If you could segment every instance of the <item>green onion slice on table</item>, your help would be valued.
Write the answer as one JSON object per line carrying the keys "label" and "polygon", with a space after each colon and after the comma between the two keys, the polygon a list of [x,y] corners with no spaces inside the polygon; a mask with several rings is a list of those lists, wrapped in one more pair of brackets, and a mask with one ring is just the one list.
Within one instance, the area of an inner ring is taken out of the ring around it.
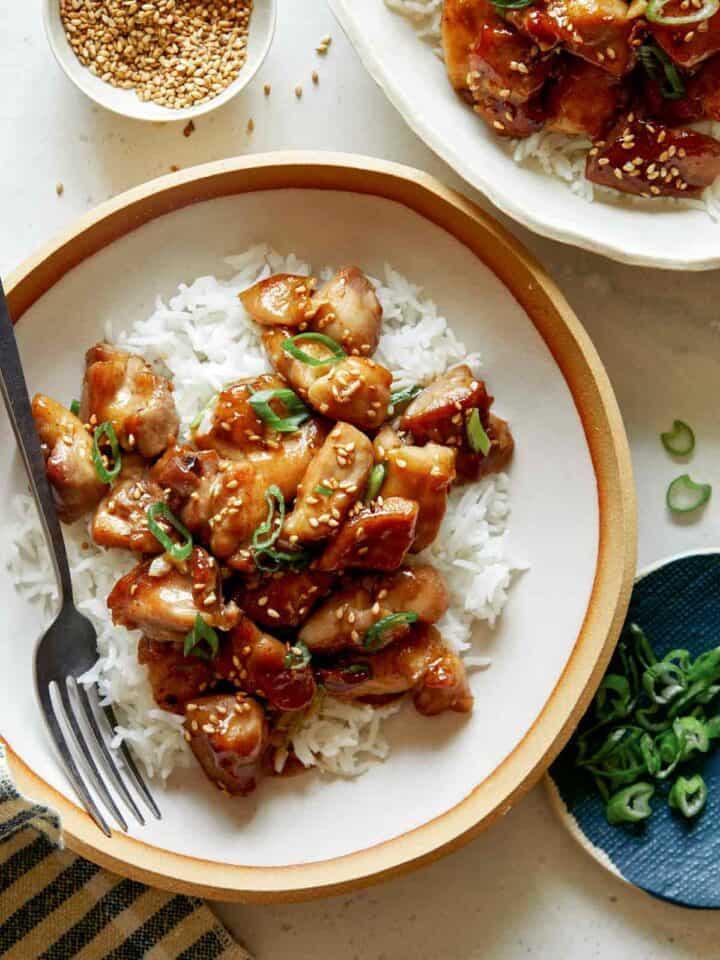
{"label": "green onion slice on table", "polygon": [[649,802],[656,789],[649,782],[641,781],[624,788],[612,795],[606,805],[606,815],[608,822],[612,824],[627,823],[635,823],[647,819],[653,813]]}
{"label": "green onion slice on table", "polygon": [[398,612],[386,616],[380,619],[367,630],[363,638],[363,647],[369,651],[375,651],[381,649],[390,638],[386,636],[387,632],[400,625],[408,625],[414,623],[418,620],[418,614],[414,612]]}
{"label": "green onion slice on table", "polygon": [[[297,431],[302,423],[310,417],[310,412],[300,398],[290,388],[276,388],[255,392],[250,398],[249,403],[253,410],[262,421],[273,430],[284,433]],[[277,414],[270,405],[271,400],[278,400],[286,410],[286,416],[282,417]]]}
{"label": "green onion slice on table", "polygon": [[688,456],[693,452],[695,445],[695,437],[692,428],[685,421],[673,420],[672,430],[661,433],[661,441],[666,451],[672,455],[677,456]]}
{"label": "green onion slice on table", "polygon": [[387,470],[387,466],[385,462],[374,465],[369,477],[363,501],[368,502],[376,499],[380,492],[386,476]]}
{"label": "green onion slice on table", "polygon": [[[112,423],[108,421],[101,424],[95,429],[92,446],[92,458],[96,472],[101,481],[108,484],[112,483],[120,474],[122,467],[122,457],[117,437]],[[110,458],[103,453],[100,446],[103,442],[110,445]],[[108,466],[109,458],[112,462],[112,466]]]}
{"label": "green onion slice on table", "polygon": [[476,408],[472,410],[466,424],[466,431],[469,444],[473,452],[481,453],[486,457],[491,447],[491,441],[486,432],[481,422],[479,410]]}
{"label": "green onion slice on table", "polygon": [[673,785],[668,796],[668,801],[671,808],[676,810],[689,819],[698,815],[704,809],[707,800],[708,789],[702,775],[696,774],[688,778],[680,775]]}
{"label": "green onion slice on table", "polygon": [[[164,549],[174,560],[183,561],[188,559],[193,549],[193,536],[184,525],[173,513],[167,504],[162,501],[158,501],[149,507],[147,513],[147,522],[148,528]],[[174,528],[183,539],[181,543],[176,543],[159,523],[157,518],[161,518]]]}
{"label": "green onion slice on table", "polygon": [[311,663],[311,654],[304,641],[296,640],[289,648],[285,656],[283,665],[287,669],[294,671],[306,668]]}
{"label": "green onion slice on table", "polygon": [[678,16],[666,16],[663,11],[671,0],[650,0],[645,13],[646,19],[651,22],[671,26],[680,26],[700,22],[711,18],[720,8],[720,0],[706,0],[699,9],[694,7]]}
{"label": "green onion slice on table", "polygon": [[[324,334],[311,332],[304,332],[287,339],[282,344],[282,349],[295,359],[312,366],[323,366],[340,362],[348,357],[340,344],[332,338]],[[328,357],[320,358],[314,357],[302,350],[297,344],[302,341],[318,343],[326,347],[329,351]]]}
{"label": "green onion slice on table", "polygon": [[219,647],[219,639],[216,631],[205,622],[198,613],[193,627],[186,636],[183,651],[185,657],[194,656],[203,659],[211,659],[218,655]]}
{"label": "green onion slice on table", "polygon": [[683,474],[672,481],[667,490],[666,501],[668,508],[674,513],[689,513],[704,505],[710,498],[713,489],[710,484],[695,483],[688,474]]}

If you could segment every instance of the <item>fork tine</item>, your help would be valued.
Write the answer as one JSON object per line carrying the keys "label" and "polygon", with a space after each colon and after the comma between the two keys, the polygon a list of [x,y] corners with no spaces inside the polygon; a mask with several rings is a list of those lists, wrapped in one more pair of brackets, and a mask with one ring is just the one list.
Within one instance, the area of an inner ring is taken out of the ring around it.
{"label": "fork tine", "polygon": [[[143,778],[138,769],[134,759],[126,743],[122,741],[119,747],[129,771],[132,779],[135,786],[142,795],[148,807],[156,819],[162,819],[162,814]],[[117,726],[117,719],[112,705],[108,704],[103,707],[103,710],[113,732],[114,732]]]}
{"label": "fork tine", "polygon": [[50,686],[42,688],[38,688],[38,692],[46,722],[57,750],[63,762],[67,776],[80,797],[87,812],[102,832],[110,839],[111,832],[104,817],[92,797],[77,767],[57,718],[50,694]]}
{"label": "fork tine", "polygon": [[125,802],[141,825],[145,825],[145,820],[138,806],[124,781],[99,726],[94,712],[86,686],[81,683],[76,683],[77,692],[86,717],[94,735],[100,747],[101,753],[105,762],[105,767]]}
{"label": "fork tine", "polygon": [[65,710],[68,722],[90,772],[95,787],[123,830],[127,832],[128,826],[99,771],[95,762],[92,752],[87,743],[76,716],[69,695],[69,686],[71,681],[77,690],[77,685],[74,677],[67,677],[65,684],[58,684],[59,693]]}

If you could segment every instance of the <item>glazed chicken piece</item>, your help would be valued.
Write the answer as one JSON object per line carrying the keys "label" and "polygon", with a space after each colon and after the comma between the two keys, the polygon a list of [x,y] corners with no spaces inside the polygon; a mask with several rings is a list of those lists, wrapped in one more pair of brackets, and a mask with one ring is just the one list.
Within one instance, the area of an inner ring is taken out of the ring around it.
{"label": "glazed chicken piece", "polygon": [[419,508],[417,502],[397,497],[380,497],[352,512],[351,516],[341,525],[336,534],[329,542],[315,565],[318,570],[338,572],[354,568],[383,571],[395,570],[401,565],[414,540]]}
{"label": "glazed chicken piece", "polygon": [[142,553],[150,554],[163,552],[163,547],[148,528],[148,510],[154,503],[164,501],[164,489],[149,476],[144,460],[137,455],[125,454],[122,463],[122,471],[117,481],[99,504],[94,516],[91,531],[92,539],[101,546],[127,549]]}
{"label": "glazed chicken piece", "polygon": [[[319,449],[327,434],[327,425],[317,417],[310,417],[291,432],[279,432],[266,425],[253,409],[249,402],[253,393],[270,389],[287,388],[289,384],[275,375],[264,375],[259,377],[238,381],[221,392],[215,405],[203,418],[193,437],[197,446],[203,449],[215,449],[224,459],[251,464],[263,491],[271,485],[279,486],[287,500],[294,497],[298,486],[315,452]],[[279,400],[271,400],[270,407],[280,416],[286,416],[286,411]]]}
{"label": "glazed chicken piece", "polygon": [[455,465],[455,451],[445,446],[430,443],[422,447],[408,445],[397,447],[387,452],[387,470],[382,489],[383,498],[399,497],[416,502],[419,506],[412,552],[419,552],[429,545],[436,537],[446,511],[448,490],[456,476]]}
{"label": "glazed chicken piece", "polygon": [[307,619],[313,609],[331,590],[336,580],[334,575],[308,569],[299,571],[284,571],[269,575],[256,575],[244,580],[237,588],[234,597],[238,605],[252,621],[270,629],[299,627]]}
{"label": "glazed chicken piece", "polygon": [[283,534],[291,542],[309,542],[326,539],[338,528],[356,501],[363,496],[374,461],[372,444],[367,436],[348,423],[341,422],[336,424],[310,463],[297,491],[297,497],[292,512],[286,517]]}
{"label": "glazed chicken piece", "polygon": [[473,451],[467,443],[457,449],[456,458],[456,468],[458,480],[462,482],[473,482],[485,476],[502,471],[507,467],[512,457],[514,449],[514,439],[506,421],[490,413],[485,428],[486,433],[492,444],[487,455]]}
{"label": "glazed chicken piece", "polygon": [[387,453],[391,450],[410,442],[412,438],[408,438],[400,435],[396,429],[389,424],[384,424],[377,433],[373,441],[373,449],[376,462],[381,463],[385,461]]}
{"label": "glazed chicken piece", "polygon": [[649,197],[655,196],[696,197],[720,175],[720,141],[688,129],[671,129],[657,122],[642,120],[631,113],[617,125],[604,141],[597,142],[589,154],[586,166],[586,176],[591,181],[627,193]]}
{"label": "glazed chicken piece", "polygon": [[312,668],[307,664],[303,664],[296,658],[300,651],[268,634],[263,632],[247,617],[242,617],[231,633],[226,646],[216,662],[216,670],[220,676],[247,692],[267,700],[272,707],[284,711],[300,710],[309,705],[315,695],[316,687]]}
{"label": "glazed chicken piece", "polygon": [[116,348],[106,343],[99,343],[86,353],[86,368],[80,414],[83,421],[94,425],[109,421],[113,424],[120,445],[124,450],[136,451],[144,457],[151,458],[160,455],[177,435],[179,424],[170,382],[155,372],[143,358]]}
{"label": "glazed chicken piece", "polygon": [[691,76],[684,78],[685,96],[681,98],[671,99],[662,94],[663,79],[644,74],[642,91],[645,107],[649,118],[656,119],[668,126],[686,125],[702,119],[720,120],[720,57],[715,57],[703,63]]}
{"label": "glazed chicken piece", "polygon": [[399,421],[401,429],[410,433],[416,443],[423,444],[429,442],[460,447],[465,437],[465,413],[477,408],[484,423],[493,398],[488,395],[484,382],[474,377],[467,364],[460,364],[440,376],[420,392],[407,408]]}
{"label": "glazed chicken piece", "polygon": [[262,706],[254,700],[241,694],[222,694],[196,699],[186,705],[184,729],[186,739],[200,765],[210,780],[223,792],[233,795],[246,796],[256,788],[269,738],[267,720]]}
{"label": "glazed chicken piece", "polygon": [[583,134],[594,140],[599,139],[612,125],[617,116],[627,105],[630,90],[627,83],[603,69],[577,57],[568,56],[562,59],[562,70],[558,70],[556,81],[550,86],[546,103],[548,115],[545,129],[568,134]]}
{"label": "glazed chicken piece", "polygon": [[544,117],[541,93],[552,69],[552,57],[540,57],[537,45],[518,32],[512,25],[501,18],[490,0],[445,0],[442,19],[442,41],[448,76],[453,87],[474,104],[474,109],[500,136],[525,137],[542,128]]}
{"label": "glazed chicken piece", "polygon": [[32,411],[46,463],[46,471],[53,493],[59,517],[67,523],[72,523],[96,506],[109,489],[99,478],[92,459],[92,439],[79,418],[60,404],[43,394],[36,394],[32,402]]}
{"label": "glazed chicken piece", "polygon": [[537,0],[533,4],[518,10],[509,10],[507,16],[511,23],[544,51],[549,50],[560,44],[568,51],[594,64],[616,77],[625,76],[635,66],[635,46],[640,43],[644,26],[629,15],[629,5],[622,0]]}
{"label": "glazed chicken piece", "polygon": [[237,623],[240,613],[235,603],[223,603],[219,570],[216,560],[200,547],[194,547],[185,573],[162,557],[140,564],[119,580],[108,597],[107,604],[115,624],[131,630],[139,629],[151,640],[179,642],[191,631],[199,614],[210,627],[227,631]]}
{"label": "glazed chicken piece", "polygon": [[[449,604],[447,587],[442,576],[432,566],[420,564],[397,571],[389,575],[367,575],[345,580],[340,590],[330,596],[313,614],[300,630],[299,638],[311,652],[324,655],[336,653],[345,649],[362,648],[367,633],[376,623],[394,613],[405,612],[415,613],[421,622],[434,623],[443,615]],[[411,627],[403,622],[385,627],[372,640],[371,646],[377,650],[406,635]]]}
{"label": "glazed chicken piece", "polygon": [[384,698],[414,690],[414,704],[419,713],[426,715],[435,715],[448,710],[464,713],[472,711],[473,697],[468,685],[464,664],[459,657],[447,648],[436,628],[425,624],[420,624],[412,628],[408,635],[375,654],[347,655],[339,665],[318,670],[318,678],[333,697],[350,700]]}
{"label": "glazed chicken piece", "polygon": [[340,344],[349,355],[371,356],[379,343],[382,320],[382,309],[373,286],[364,274],[355,265],[339,269],[331,279],[321,287],[315,296],[316,312],[311,324],[312,329],[330,337]]}
{"label": "glazed chicken piece", "polygon": [[[277,371],[288,380],[295,391],[318,412],[332,419],[347,422],[365,430],[377,428],[386,417],[389,404],[392,376],[388,370],[368,358],[351,356],[344,360],[314,366],[290,356],[282,347],[288,332],[273,331],[263,334],[263,342],[271,362]],[[317,359],[325,359],[330,355],[327,346],[311,341],[301,341],[298,345],[307,354]]]}
{"label": "glazed chicken piece", "polygon": [[275,274],[255,284],[239,294],[240,301],[255,322],[264,326],[281,326],[304,329],[314,314],[316,309],[311,300],[315,280],[310,277],[288,274]]}
{"label": "glazed chicken piece", "polygon": [[[720,51],[720,12],[716,12],[712,17],[699,23],[674,26],[650,23],[649,28],[652,37],[678,65],[688,70]],[[670,0],[663,8],[663,17],[682,17],[688,14],[688,9],[682,6],[683,0]]]}
{"label": "glazed chicken piece", "polygon": [[183,715],[186,703],[196,697],[203,695],[214,682],[214,675],[210,662],[195,656],[184,656],[183,644],[152,640],[144,635],[138,645],[138,662],[146,666],[155,701],[162,709]]}

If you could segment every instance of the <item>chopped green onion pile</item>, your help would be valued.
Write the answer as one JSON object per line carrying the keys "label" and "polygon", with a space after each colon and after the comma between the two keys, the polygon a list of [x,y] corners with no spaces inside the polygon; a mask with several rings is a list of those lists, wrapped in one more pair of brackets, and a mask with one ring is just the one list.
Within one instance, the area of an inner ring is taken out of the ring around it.
{"label": "chopped green onion pile", "polygon": [[706,651],[694,659],[686,649],[674,649],[659,659],[639,625],[632,624],[621,638],[610,667],[595,697],[591,724],[577,738],[576,765],[592,777],[605,805],[608,822],[612,824],[640,822],[651,817],[650,799],[657,793],[665,795],[670,807],[686,818],[696,817],[706,805],[707,787],[697,767],[708,752],[715,749],[720,741],[720,715],[712,713],[720,687],[720,647]]}
{"label": "chopped green onion pile", "polygon": [[473,452],[481,453],[486,457],[491,447],[491,441],[486,432],[481,422],[479,410],[474,407],[466,424],[466,431],[469,444]]}
{"label": "chopped green onion pile", "polygon": [[[272,429],[278,432],[293,432],[298,430],[301,424],[310,417],[310,411],[296,394],[290,388],[277,388],[254,392],[249,401],[250,405],[259,418]],[[281,417],[269,406],[272,400],[278,400],[286,410],[286,416]]]}
{"label": "chopped green onion pile", "polygon": [[[282,349],[294,358],[311,366],[323,366],[337,363],[347,358],[347,355],[339,343],[325,334],[310,332],[298,334],[282,342]],[[297,345],[299,341],[314,342],[325,346],[329,351],[328,357],[320,358],[314,357],[304,351]]]}
{"label": "chopped green onion pile", "polygon": [[[164,549],[174,560],[183,561],[188,559],[193,549],[193,540],[192,535],[184,525],[173,513],[165,502],[159,501],[149,507],[147,513],[147,522],[148,528]],[[161,517],[177,531],[184,540],[180,543],[176,543],[158,522],[157,517]]]}
{"label": "chopped green onion pile", "polygon": [[695,437],[692,428],[685,421],[674,420],[671,431],[661,433],[661,441],[666,451],[672,455],[677,456],[688,456],[693,452],[695,445]]}
{"label": "chopped green onion pile", "polygon": [[666,493],[666,502],[669,509],[675,513],[688,513],[697,509],[705,504],[710,499],[712,488],[710,484],[695,483],[688,474],[683,474],[671,482]]}
{"label": "chopped green onion pile", "polygon": [[[122,457],[117,437],[112,423],[108,421],[101,424],[97,427],[93,435],[92,452],[93,463],[97,474],[102,482],[110,484],[118,477],[122,468]],[[101,444],[110,446],[110,457],[102,452]],[[113,466],[108,466],[110,459]]]}
{"label": "chopped green onion pile", "polygon": [[363,501],[368,502],[377,498],[382,488],[387,472],[387,466],[385,462],[374,465],[369,477]]}
{"label": "chopped green onion pile", "polygon": [[418,619],[418,614],[414,612],[398,612],[383,617],[370,627],[364,635],[362,645],[367,651],[376,651],[380,649],[391,641],[393,628],[400,625],[415,623]]}
{"label": "chopped green onion pile", "polygon": [[185,638],[183,653],[185,657],[194,656],[203,659],[211,659],[218,655],[219,647],[219,639],[216,631],[204,621],[200,614],[197,614],[194,625]]}

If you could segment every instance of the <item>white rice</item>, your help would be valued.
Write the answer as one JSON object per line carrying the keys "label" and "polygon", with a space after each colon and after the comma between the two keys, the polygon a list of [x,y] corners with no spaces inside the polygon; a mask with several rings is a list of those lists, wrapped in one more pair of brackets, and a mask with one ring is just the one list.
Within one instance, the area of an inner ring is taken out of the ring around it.
{"label": "white rice", "polygon": [[[613,205],[651,206],[653,210],[678,206],[703,210],[716,222],[720,221],[720,178],[707,188],[699,198],[654,198],[650,199],[624,194],[593,183],[585,177],[586,154],[592,143],[583,135],[570,135],[542,130],[526,138],[512,141],[497,139],[499,144],[516,163],[535,167],[565,182],[572,192],[588,202],[597,200]],[[436,54],[442,59],[441,34],[441,20],[443,0],[384,0],[387,7],[406,18],[412,23],[419,38],[430,45]],[[705,121],[688,125],[720,140],[720,122]]]}
{"label": "white rice", "polygon": [[[227,382],[269,370],[257,328],[238,301],[238,292],[265,276],[281,271],[310,274],[309,266],[292,255],[283,257],[261,244],[226,262],[234,273],[229,281],[203,276],[189,285],[182,284],[167,304],[158,298],[152,315],[119,332],[106,327],[105,337],[163,366],[173,379],[183,433],[200,408]],[[105,601],[116,580],[136,564],[137,557],[126,551],[100,549],[90,539],[87,520],[64,528],[77,604],[97,628],[99,658],[85,682],[97,682],[103,701],[114,703],[121,720],[114,741],[128,741],[150,777],[166,779],[175,767],[189,764],[192,758],[181,733],[182,718],[157,708],[144,669],[137,661],[138,633],[113,626]],[[440,626],[450,647],[468,656],[468,666],[486,666],[487,660],[472,656],[471,630],[475,621],[483,620],[492,626],[503,609],[514,568],[507,554],[505,530],[509,512],[509,479],[502,474],[451,492],[447,514],[437,540],[421,555],[445,574],[451,588],[451,605]],[[376,357],[394,372],[396,386],[428,381],[461,359],[479,372],[480,356],[468,354],[432,301],[422,298],[421,290],[386,266],[383,280],[374,280],[384,311],[383,332]],[[378,710],[363,704],[341,703],[326,696],[291,733],[290,741],[301,762],[331,774],[347,776],[363,773],[371,759],[385,759],[390,748],[382,731],[382,720],[399,709],[398,703]],[[57,592],[51,565],[33,503],[23,494],[13,504],[18,521],[12,533],[14,551],[9,568],[17,588],[25,598],[40,605],[49,620],[57,604]],[[275,760],[280,767],[286,758],[280,754]]]}

